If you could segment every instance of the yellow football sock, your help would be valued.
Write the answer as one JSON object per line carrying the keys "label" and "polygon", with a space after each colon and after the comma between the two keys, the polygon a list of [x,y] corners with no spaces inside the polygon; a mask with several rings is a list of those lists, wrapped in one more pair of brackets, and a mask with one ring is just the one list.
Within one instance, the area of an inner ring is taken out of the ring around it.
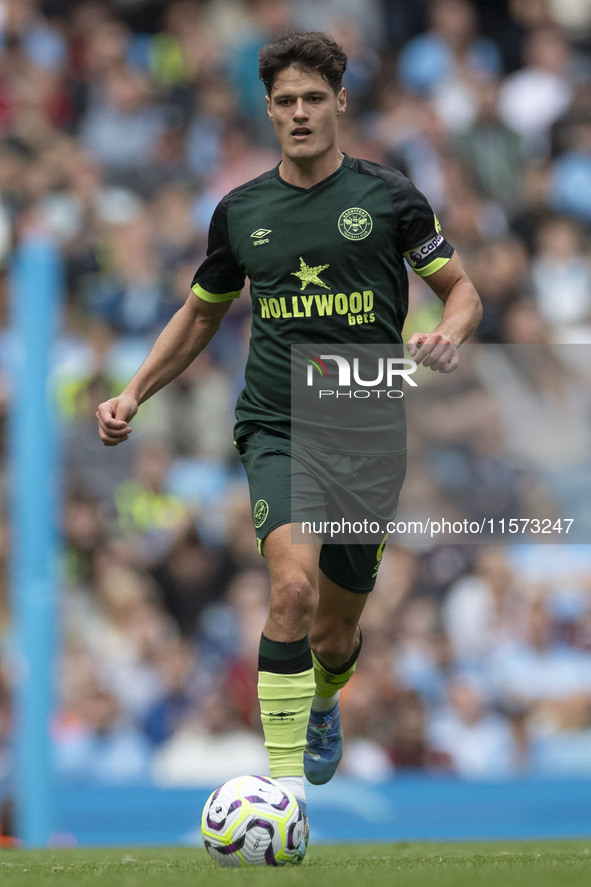
{"label": "yellow football sock", "polygon": [[338,670],[330,670],[320,661],[316,655],[312,652],[316,688],[315,695],[320,698],[327,699],[336,695],[348,682],[355,671],[358,657],[361,649],[361,638],[358,646],[349,660]]}
{"label": "yellow football sock", "polygon": [[271,641],[262,636],[259,657],[258,695],[266,747],[269,759],[271,777],[292,776],[302,776],[304,771],[303,760],[310,709],[315,690],[314,669],[307,637],[294,643],[280,643]]}

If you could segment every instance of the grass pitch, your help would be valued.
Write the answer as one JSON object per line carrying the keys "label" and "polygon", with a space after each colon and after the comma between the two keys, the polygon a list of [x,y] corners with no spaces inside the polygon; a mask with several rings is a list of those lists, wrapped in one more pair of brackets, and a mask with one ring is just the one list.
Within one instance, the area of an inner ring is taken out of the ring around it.
{"label": "grass pitch", "polygon": [[181,887],[243,885],[250,887],[279,883],[305,887],[358,887],[368,885],[411,887],[535,887],[587,887],[591,882],[591,838],[587,841],[497,842],[493,843],[414,843],[310,847],[303,865],[280,868],[223,869],[216,866],[202,848],[138,848],[51,850],[30,851],[17,849],[0,851],[0,882],[11,887],[68,887]]}

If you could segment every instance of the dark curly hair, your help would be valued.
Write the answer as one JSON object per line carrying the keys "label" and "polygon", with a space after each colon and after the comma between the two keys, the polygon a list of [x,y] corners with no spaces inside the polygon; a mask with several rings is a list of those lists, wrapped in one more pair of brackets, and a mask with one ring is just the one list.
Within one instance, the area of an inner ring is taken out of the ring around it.
{"label": "dark curly hair", "polygon": [[301,69],[317,71],[324,77],[336,94],[342,86],[342,79],[347,63],[347,57],[344,51],[332,38],[321,32],[298,32],[283,35],[261,49],[259,53],[259,75],[270,97],[276,75],[287,67],[294,66]]}

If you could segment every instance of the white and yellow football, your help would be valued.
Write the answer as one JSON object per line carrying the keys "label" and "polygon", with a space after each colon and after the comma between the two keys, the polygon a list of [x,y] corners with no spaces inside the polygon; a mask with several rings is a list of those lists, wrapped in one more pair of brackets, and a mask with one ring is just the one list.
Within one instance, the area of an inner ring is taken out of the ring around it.
{"label": "white and yellow football", "polygon": [[241,776],[228,781],[214,791],[205,804],[202,815],[201,832],[204,845],[212,859],[222,867],[277,866],[301,862],[306,851],[307,839],[307,821],[295,797],[281,785],[270,777],[252,776]]}

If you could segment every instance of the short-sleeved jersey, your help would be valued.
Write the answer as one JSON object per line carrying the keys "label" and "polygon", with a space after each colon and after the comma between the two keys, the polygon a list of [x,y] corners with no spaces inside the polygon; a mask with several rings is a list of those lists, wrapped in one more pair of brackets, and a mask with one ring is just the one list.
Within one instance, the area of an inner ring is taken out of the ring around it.
{"label": "short-sleeved jersey", "polygon": [[193,278],[192,291],[205,301],[216,302],[238,297],[248,276],[253,306],[251,338],[244,387],[236,407],[236,439],[259,427],[290,435],[290,345],[305,343],[334,344],[345,343],[382,344],[401,343],[408,302],[408,280],[404,259],[420,276],[428,276],[446,264],[454,250],[442,235],[436,218],[426,199],[401,172],[380,164],[346,156],[338,170],[308,190],[284,182],[276,168],[230,192],[218,205],[211,220],[207,256]]}

